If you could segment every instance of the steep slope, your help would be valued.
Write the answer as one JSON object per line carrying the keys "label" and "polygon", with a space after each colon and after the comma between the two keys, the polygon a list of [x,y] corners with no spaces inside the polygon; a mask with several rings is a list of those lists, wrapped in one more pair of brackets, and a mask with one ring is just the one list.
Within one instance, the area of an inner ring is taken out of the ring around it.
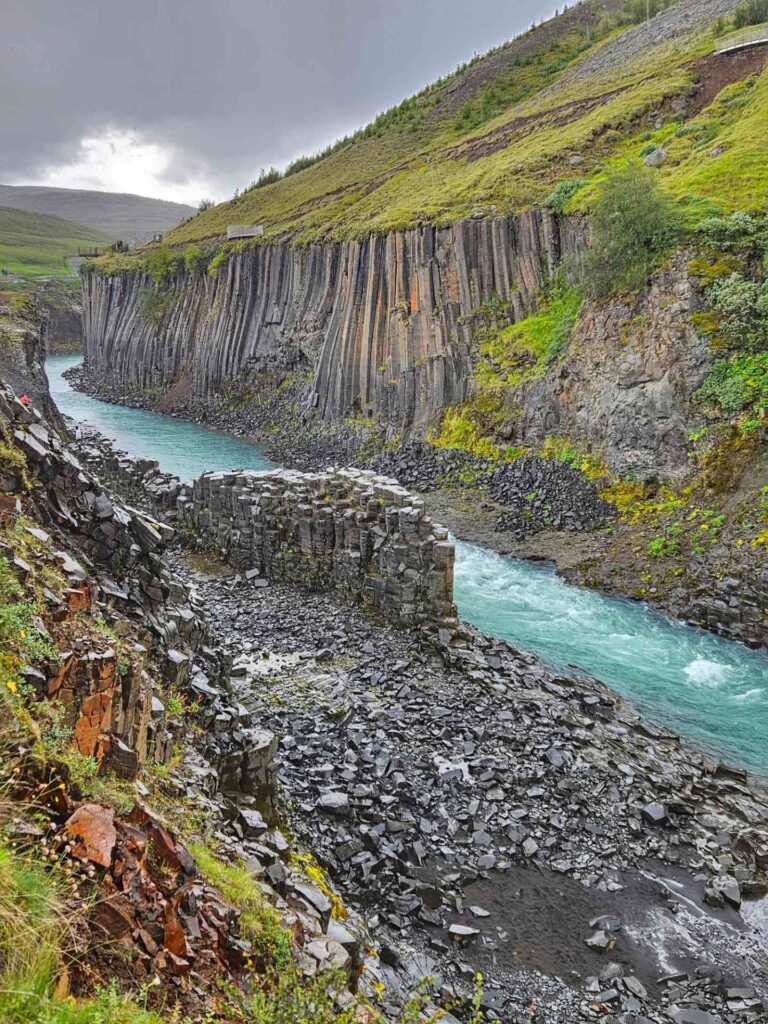
{"label": "steep slope", "polygon": [[[314,859],[281,833],[276,820],[275,735],[256,726],[256,716],[228,697],[230,660],[204,617],[203,605],[166,558],[174,530],[147,514],[122,504],[79,460],[57,415],[53,422],[7,387],[5,363],[0,366],[0,942],[0,1020],[7,1024],[47,1021],[59,1024],[154,1024],[224,1020],[242,1023],[310,1018],[318,1024],[350,1024],[375,1017],[362,995],[355,997],[363,955],[361,920],[346,909]],[[28,377],[20,366],[15,379],[30,394],[30,384],[46,385],[36,376],[43,353],[42,337],[23,311],[3,310],[8,323],[17,318],[29,350]],[[147,464],[130,464],[142,476]]]}
{"label": "steep slope", "polygon": [[57,427],[61,427],[61,418],[50,398],[44,364],[46,350],[45,337],[47,322],[45,311],[34,295],[0,287],[0,377],[20,395],[26,394],[45,415],[49,422]]}
{"label": "steep slope", "polygon": [[67,260],[77,255],[79,248],[91,249],[104,246],[109,237],[94,228],[58,217],[33,213],[8,207],[0,206],[0,267],[25,278],[34,277],[72,274]]}
{"label": "steep slope", "polygon": [[[626,154],[653,125],[661,112],[681,117],[702,70],[697,61],[711,49],[711,28],[716,18],[733,10],[733,0],[680,0],[647,23],[625,30],[626,22],[637,16],[629,3],[588,0],[431,86],[386,114],[318,159],[297,162],[295,171],[276,182],[264,184],[191,220],[170,234],[171,242],[220,241],[228,223],[261,223],[265,238],[289,236],[296,240],[347,239],[424,223],[442,223],[479,214],[514,213],[544,199],[559,179],[597,175],[606,161]],[[689,151],[682,154],[672,179],[681,179],[700,158]],[[706,190],[714,203],[728,203],[723,183],[711,182]],[[753,139],[753,148],[764,156],[765,137]]]}
{"label": "steep slope", "polygon": [[119,239],[128,242],[142,241],[149,235],[167,230],[194,213],[194,208],[184,204],[129,194],[38,186],[0,185],[0,206],[71,220],[88,226],[100,236],[105,236],[109,242]]}

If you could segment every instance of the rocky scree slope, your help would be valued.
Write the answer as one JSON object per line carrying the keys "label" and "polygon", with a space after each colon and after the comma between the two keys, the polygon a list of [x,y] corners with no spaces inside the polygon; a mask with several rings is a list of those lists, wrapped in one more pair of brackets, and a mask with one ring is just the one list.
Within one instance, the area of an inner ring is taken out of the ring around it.
{"label": "rocky scree slope", "polygon": [[352,919],[343,927],[321,871],[279,831],[272,762],[277,740],[228,694],[230,659],[215,643],[201,603],[163,558],[173,531],[151,516],[119,503],[77,460],[55,428],[4,384],[0,393],[0,647],[0,685],[3,806],[0,816],[0,860],[4,874],[0,929],[0,1016],[5,1021],[110,1019],[132,1024],[160,1024],[166,1013],[195,1022],[223,1013],[227,1020],[253,1021],[258,1002],[264,1012],[304,1014],[311,1005],[318,1020],[368,1020],[372,1013],[344,988],[356,986],[363,951]]}
{"label": "rocky scree slope", "polygon": [[[297,588],[247,573],[246,562],[228,573],[196,559],[178,568],[205,595],[211,621],[233,659],[230,684],[243,707],[257,709],[280,734],[279,775],[293,799],[292,828],[318,850],[346,901],[363,910],[375,927],[386,978],[431,974],[436,996],[468,998],[466,976],[479,968],[486,975],[481,1006],[487,1019],[522,1021],[535,1005],[537,1020],[561,1024],[635,1012],[652,1021],[758,1021],[764,1012],[764,949],[739,926],[733,912],[745,899],[764,895],[764,795],[749,788],[745,775],[692,751],[595,682],[546,670],[536,659],[466,627],[446,644],[428,645],[419,634],[374,622],[352,607],[341,611],[332,591],[304,591],[297,606]],[[184,518],[183,507],[169,508],[167,498],[181,486],[151,463],[124,456],[98,437],[85,436],[77,452],[91,467],[160,504],[173,522]],[[688,916],[683,891],[698,910]],[[726,915],[719,924],[711,908]]]}

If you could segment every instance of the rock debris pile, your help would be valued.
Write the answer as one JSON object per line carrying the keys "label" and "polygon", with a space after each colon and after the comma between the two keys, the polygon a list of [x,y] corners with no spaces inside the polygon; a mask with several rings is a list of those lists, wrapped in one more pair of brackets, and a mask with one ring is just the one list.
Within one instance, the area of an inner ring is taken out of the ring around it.
{"label": "rock debris pile", "polygon": [[457,449],[443,449],[417,441],[372,459],[371,468],[396,478],[405,486],[427,493],[443,486],[458,486],[481,483],[486,485],[490,508],[497,508],[496,530],[509,532],[518,540],[546,529],[573,531],[592,530],[604,526],[618,515],[616,508],[599,496],[600,482],[589,480],[577,469],[563,461],[526,455],[507,463],[477,457]]}
{"label": "rock debris pile", "polygon": [[79,449],[87,463],[113,480],[125,480],[131,488],[232,565],[257,577],[331,588],[404,626],[424,625],[448,638],[455,632],[457,623],[453,595],[454,549],[446,530],[431,521],[422,502],[392,480],[362,469],[333,469],[313,475],[287,470],[206,473],[189,486],[159,471],[155,461],[131,459],[89,439]]}
{"label": "rock debris pile", "polygon": [[[264,725],[280,736],[279,778],[293,802],[292,826],[328,866],[338,888],[385,937],[380,954],[394,971],[436,973],[443,987],[467,994],[467,971],[487,971],[486,1010],[504,1020],[521,1021],[531,1000],[538,1006],[536,1020],[566,1022],[637,1012],[636,1021],[758,1021],[764,1011],[757,983],[768,963],[754,938],[736,931],[740,901],[766,894],[765,794],[751,790],[744,774],[693,752],[594,681],[554,673],[506,644],[474,633],[466,648],[428,651],[409,633],[372,624],[352,609],[341,619],[329,595],[304,594],[299,606],[295,589],[278,585],[256,590],[242,576],[216,580],[196,576],[214,623],[234,658],[231,685],[241,704],[258,710]],[[562,975],[565,962],[582,978],[575,990],[537,973]],[[743,957],[762,967],[742,973]],[[722,905],[723,922],[711,916]]]}

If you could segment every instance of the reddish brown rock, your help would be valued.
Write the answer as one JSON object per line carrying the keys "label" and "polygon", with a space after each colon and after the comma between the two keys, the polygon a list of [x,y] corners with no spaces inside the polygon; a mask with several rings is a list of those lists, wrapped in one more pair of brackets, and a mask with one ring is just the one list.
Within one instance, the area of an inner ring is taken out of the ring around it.
{"label": "reddish brown rock", "polygon": [[84,804],[75,811],[65,824],[65,830],[68,836],[75,841],[74,852],[76,856],[83,857],[103,867],[109,867],[112,861],[112,854],[117,838],[117,833],[114,823],[114,809],[97,804]]}
{"label": "reddish brown rock", "polygon": [[186,958],[189,952],[184,930],[178,914],[170,900],[165,906],[164,921],[164,937],[163,941],[165,948],[178,957]]}
{"label": "reddish brown rock", "polygon": [[91,916],[91,923],[97,930],[102,932],[105,937],[111,940],[117,940],[130,933],[136,925],[129,907],[122,897],[118,897],[105,901],[101,901],[97,903]]}
{"label": "reddish brown rock", "polygon": [[197,867],[195,861],[183,846],[175,842],[171,836],[160,824],[142,805],[137,803],[134,807],[127,819],[128,823],[138,826],[144,833],[151,847],[153,857],[171,871],[193,877],[197,874]]}

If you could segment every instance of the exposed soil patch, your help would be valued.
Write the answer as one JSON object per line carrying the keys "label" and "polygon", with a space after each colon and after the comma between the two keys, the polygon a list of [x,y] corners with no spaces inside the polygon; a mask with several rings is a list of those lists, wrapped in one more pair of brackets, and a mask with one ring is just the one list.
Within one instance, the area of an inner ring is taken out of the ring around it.
{"label": "exposed soil patch", "polygon": [[699,86],[687,109],[688,116],[695,116],[702,110],[710,105],[722,89],[751,75],[761,74],[768,62],[768,43],[731,53],[713,54],[701,58],[691,63],[689,68],[698,80]]}
{"label": "exposed soil patch", "polygon": [[175,382],[161,398],[157,403],[156,408],[157,412],[169,412],[185,402],[190,397],[192,382],[192,374],[190,370],[179,375]]}

